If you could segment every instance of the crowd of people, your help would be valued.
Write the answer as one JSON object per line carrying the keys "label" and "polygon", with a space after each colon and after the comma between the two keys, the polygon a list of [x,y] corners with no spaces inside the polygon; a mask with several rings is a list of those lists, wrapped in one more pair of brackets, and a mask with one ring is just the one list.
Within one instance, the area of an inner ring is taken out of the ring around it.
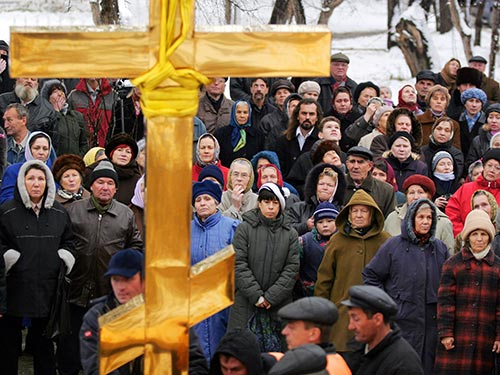
{"label": "crowd of people", "polygon": [[[226,94],[227,77],[213,77],[211,83],[201,88],[193,135],[191,257],[192,266],[231,244],[235,251],[235,303],[190,329],[190,372],[200,374],[237,375],[362,374],[494,374],[500,350],[500,220],[497,215],[500,190],[500,85],[484,74],[487,60],[474,55],[464,68],[459,60],[452,57],[439,72],[420,71],[414,83],[404,83],[394,98],[390,89],[371,81],[355,82],[348,74],[350,58],[341,52],[331,55],[331,76],[304,78],[232,78],[229,83],[230,99]],[[143,293],[146,171],[146,123],[142,114],[139,89],[130,86],[124,93],[112,79],[96,78],[39,80],[35,78],[10,79],[7,63],[0,64],[0,173],[0,358],[2,374],[18,374],[18,358],[25,352],[32,355],[35,375],[98,374],[99,317]],[[141,357],[117,370],[117,374],[142,374]],[[56,331],[53,319],[60,306],[67,306],[62,320],[59,313]],[[0,40],[0,54],[8,56],[9,46]]]}

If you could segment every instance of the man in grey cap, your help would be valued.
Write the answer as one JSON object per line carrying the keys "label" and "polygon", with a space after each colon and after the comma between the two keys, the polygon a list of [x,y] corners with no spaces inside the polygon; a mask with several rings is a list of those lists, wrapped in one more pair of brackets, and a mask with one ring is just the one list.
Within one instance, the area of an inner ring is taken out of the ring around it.
{"label": "man in grey cap", "polygon": [[327,363],[326,358],[326,354],[324,350],[318,346],[313,344],[308,344],[296,348],[289,351],[272,367],[268,373],[268,375],[304,375],[308,374],[323,375],[328,375],[328,373],[325,369]]}
{"label": "man in grey cap", "polygon": [[344,197],[344,204],[347,204],[356,190],[363,189],[373,198],[386,218],[395,208],[396,204],[394,191],[391,185],[373,178],[371,174],[373,167],[373,155],[371,151],[361,146],[356,146],[350,148],[347,154],[346,166],[348,170],[347,179],[347,186],[346,193]]}
{"label": "man in grey cap", "polygon": [[278,311],[278,316],[287,323],[282,330],[282,335],[285,336],[289,351],[307,344],[315,344],[320,346],[327,354],[327,370],[330,375],[348,375],[351,373],[345,361],[336,351],[334,346],[330,341],[331,331],[338,318],[338,313],[337,308],[334,303],[324,298],[318,297],[305,297],[289,304],[283,307]]}
{"label": "man in grey cap", "polygon": [[483,56],[476,55],[471,57],[468,62],[470,67],[475,69],[481,72],[482,76],[481,84],[480,89],[482,89],[486,94],[489,102],[500,102],[500,88],[499,83],[490,77],[486,76],[485,72],[487,61]]}
{"label": "man in grey cap", "polygon": [[424,374],[419,356],[407,341],[403,338],[399,329],[391,324],[391,318],[397,314],[397,305],[385,291],[373,286],[357,285],[349,288],[349,299],[340,302],[349,308],[349,322],[348,329],[354,332],[354,339],[361,344],[353,354],[346,359],[354,375],[384,375],[389,374],[420,375]]}

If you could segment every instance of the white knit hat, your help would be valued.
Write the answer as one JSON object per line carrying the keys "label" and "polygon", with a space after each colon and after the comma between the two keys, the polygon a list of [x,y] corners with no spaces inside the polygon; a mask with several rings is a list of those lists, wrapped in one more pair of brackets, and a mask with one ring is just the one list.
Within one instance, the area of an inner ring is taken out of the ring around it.
{"label": "white knit hat", "polygon": [[488,234],[490,239],[490,243],[492,242],[495,235],[495,228],[488,214],[485,211],[478,209],[473,210],[467,215],[462,233],[462,240],[467,241],[470,234],[476,230],[480,229],[486,231]]}

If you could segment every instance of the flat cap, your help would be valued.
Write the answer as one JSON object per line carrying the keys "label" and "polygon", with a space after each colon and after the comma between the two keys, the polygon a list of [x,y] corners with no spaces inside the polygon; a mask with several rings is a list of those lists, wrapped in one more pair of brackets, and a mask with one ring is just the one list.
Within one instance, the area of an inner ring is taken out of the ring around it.
{"label": "flat cap", "polygon": [[432,71],[428,70],[423,70],[419,72],[418,72],[416,76],[416,82],[418,82],[421,80],[429,80],[433,82],[437,81],[436,80],[436,77],[434,73]]}
{"label": "flat cap", "polygon": [[487,64],[487,60],[483,57],[478,55],[471,57],[468,62],[477,62]]}
{"label": "flat cap", "polygon": [[331,62],[344,62],[348,64],[350,63],[350,60],[348,56],[340,52],[339,52],[332,55],[331,56]]}
{"label": "flat cap", "polygon": [[338,311],[336,305],[327,299],[319,297],[304,297],[289,304],[278,310],[278,315],[281,319],[290,321],[301,320],[319,324],[332,325],[338,320]]}
{"label": "flat cap", "polygon": [[350,307],[358,307],[367,309],[373,312],[379,312],[388,317],[395,315],[398,311],[398,307],[391,297],[384,291],[378,287],[367,285],[357,285],[349,288],[349,293],[350,299],[340,302],[344,305]]}
{"label": "flat cap", "polygon": [[347,153],[348,156],[358,156],[370,161],[373,161],[373,153],[368,149],[364,147],[360,146],[354,146],[349,149]]}
{"label": "flat cap", "polygon": [[302,375],[320,372],[320,371],[325,370],[327,362],[325,351],[317,345],[311,344],[307,344],[293,349],[286,352],[282,358],[274,365],[268,373],[268,375]]}
{"label": "flat cap", "polygon": [[274,96],[279,89],[286,89],[291,93],[295,92],[295,87],[292,82],[286,79],[277,79],[273,84],[271,88],[271,95]]}

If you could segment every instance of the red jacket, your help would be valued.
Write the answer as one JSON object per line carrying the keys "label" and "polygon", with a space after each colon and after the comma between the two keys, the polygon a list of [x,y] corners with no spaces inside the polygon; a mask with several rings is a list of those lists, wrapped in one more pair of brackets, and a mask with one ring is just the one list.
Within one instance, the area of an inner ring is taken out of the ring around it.
{"label": "red jacket", "polygon": [[[199,174],[200,174],[203,168],[203,167],[199,166],[198,163],[195,162],[192,168],[192,179],[193,183],[198,181]],[[224,185],[223,190],[225,191],[227,188],[227,178],[229,170],[227,167],[222,166],[220,160],[215,164],[222,172],[224,179]]]}

